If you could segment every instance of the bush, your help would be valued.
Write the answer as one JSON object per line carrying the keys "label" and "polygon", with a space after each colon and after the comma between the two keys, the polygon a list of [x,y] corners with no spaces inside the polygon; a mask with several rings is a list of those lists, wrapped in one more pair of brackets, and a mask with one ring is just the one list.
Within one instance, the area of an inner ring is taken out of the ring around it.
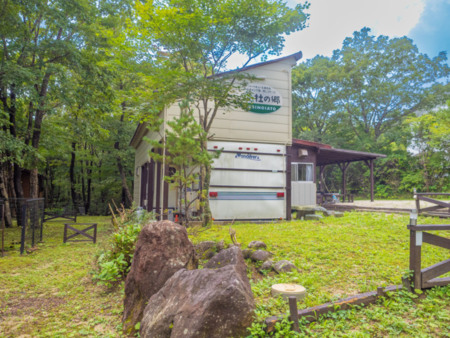
{"label": "bush", "polygon": [[153,213],[149,213],[143,210],[136,211],[130,210],[126,210],[122,212],[119,211],[119,218],[113,217],[114,231],[112,235],[107,249],[100,252],[97,258],[97,270],[93,274],[93,279],[98,283],[109,287],[122,280],[127,276],[130,268],[138,236],[143,226],[149,221],[155,219]]}

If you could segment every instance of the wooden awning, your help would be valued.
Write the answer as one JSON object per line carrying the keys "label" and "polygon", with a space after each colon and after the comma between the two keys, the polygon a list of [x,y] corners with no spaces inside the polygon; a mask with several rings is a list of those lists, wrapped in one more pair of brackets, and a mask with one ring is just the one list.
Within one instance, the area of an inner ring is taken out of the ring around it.
{"label": "wooden awning", "polygon": [[387,155],[350,150],[330,148],[319,148],[317,155],[317,166],[321,166],[330,164],[349,163],[349,162],[364,161],[374,160],[378,158],[383,158]]}
{"label": "wooden awning", "polygon": [[317,166],[321,166],[325,165],[334,164],[346,163],[360,161],[365,161],[374,160],[378,158],[383,158],[387,156],[383,154],[371,153],[366,152],[343,149],[336,149],[331,146],[326,144],[303,140],[297,139],[293,139],[293,146],[301,148],[313,148],[317,152],[316,163]]}

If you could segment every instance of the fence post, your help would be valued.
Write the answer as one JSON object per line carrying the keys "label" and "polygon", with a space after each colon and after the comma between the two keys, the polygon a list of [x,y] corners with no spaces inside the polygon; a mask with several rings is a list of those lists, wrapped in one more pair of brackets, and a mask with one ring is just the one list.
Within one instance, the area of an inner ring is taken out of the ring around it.
{"label": "fence post", "polygon": [[293,331],[298,332],[299,332],[298,312],[297,307],[297,298],[293,296],[290,296],[289,298],[290,318],[290,319],[293,323],[292,327]]}
{"label": "fence post", "polygon": [[413,189],[414,193],[413,197],[415,200],[416,207],[417,213],[420,213],[420,202],[418,194],[417,196],[417,192],[416,188]]}
{"label": "fence post", "polygon": [[26,234],[27,220],[26,216],[27,210],[27,206],[28,205],[24,204],[21,206],[21,210],[22,209],[20,213],[22,222],[21,244],[20,252],[21,256],[24,252],[25,248]]}
{"label": "fence post", "polygon": [[[413,281],[414,289],[421,289],[421,255],[422,235],[422,231],[417,231],[410,229],[410,265],[409,269],[413,271]],[[413,209],[410,215],[410,226],[414,226],[417,225],[417,210]]]}

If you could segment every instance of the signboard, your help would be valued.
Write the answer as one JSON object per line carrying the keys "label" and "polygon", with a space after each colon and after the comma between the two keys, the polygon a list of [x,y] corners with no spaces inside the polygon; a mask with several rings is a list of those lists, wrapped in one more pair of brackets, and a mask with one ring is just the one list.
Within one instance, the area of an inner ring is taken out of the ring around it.
{"label": "signboard", "polygon": [[281,100],[281,96],[279,92],[271,87],[267,85],[261,84],[249,84],[246,89],[250,92],[252,96],[252,100],[249,106],[249,111],[256,113],[271,113],[276,111],[281,108],[282,103]]}

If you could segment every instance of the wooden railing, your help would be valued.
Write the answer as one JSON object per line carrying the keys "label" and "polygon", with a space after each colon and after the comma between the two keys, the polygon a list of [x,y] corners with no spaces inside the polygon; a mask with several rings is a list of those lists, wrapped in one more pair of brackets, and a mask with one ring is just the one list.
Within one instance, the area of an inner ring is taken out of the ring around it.
{"label": "wooden railing", "polygon": [[[416,208],[419,214],[422,214],[431,216],[446,217],[450,217],[450,202],[434,199],[429,196],[450,196],[450,193],[418,193],[414,192],[414,196],[416,203]],[[435,205],[434,206],[423,208],[420,207],[420,201],[428,202]]]}
{"label": "wooden railing", "polygon": [[430,288],[436,286],[441,286],[450,284],[450,277],[442,278],[436,278],[450,271],[450,258],[426,268],[422,269],[421,258],[422,243],[426,243],[450,250],[450,239],[432,234],[427,231],[450,230],[450,224],[432,225],[417,225],[417,214],[412,212],[408,228],[410,231],[410,268],[413,272],[413,279],[414,289],[421,289]]}

